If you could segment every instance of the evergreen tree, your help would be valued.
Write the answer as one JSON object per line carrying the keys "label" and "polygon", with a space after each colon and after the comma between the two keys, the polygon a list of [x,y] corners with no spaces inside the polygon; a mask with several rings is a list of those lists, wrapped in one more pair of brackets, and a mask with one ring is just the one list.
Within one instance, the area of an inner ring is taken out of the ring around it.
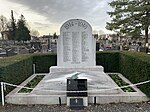
{"label": "evergreen tree", "polygon": [[58,34],[57,36],[56,31],[53,35],[53,39],[57,39],[58,38]]}
{"label": "evergreen tree", "polygon": [[26,25],[26,21],[23,15],[21,15],[21,16],[17,23],[17,40],[19,41],[23,41],[23,42],[31,39],[30,32]]}
{"label": "evergreen tree", "polygon": [[9,40],[14,40],[14,44],[15,43],[16,37],[16,29],[17,31],[16,24],[16,20],[14,19],[13,10],[11,10],[11,19],[9,27],[9,38],[8,36]]}
{"label": "evergreen tree", "polygon": [[115,31],[119,33],[131,35],[131,36],[136,37],[140,36],[141,32],[144,31],[145,33],[145,46],[147,42],[148,44],[148,33],[150,26],[150,0],[115,0],[108,4],[114,9],[112,12],[108,12],[108,13],[112,19],[110,23],[107,23],[106,27],[107,29]]}

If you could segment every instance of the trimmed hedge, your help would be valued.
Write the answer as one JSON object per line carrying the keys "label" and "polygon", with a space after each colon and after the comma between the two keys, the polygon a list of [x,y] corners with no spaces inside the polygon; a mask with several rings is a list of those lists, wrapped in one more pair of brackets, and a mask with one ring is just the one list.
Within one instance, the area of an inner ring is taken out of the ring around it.
{"label": "trimmed hedge", "polygon": [[52,66],[56,66],[57,64],[57,58],[56,54],[35,54],[37,55],[33,55],[33,62],[36,66],[35,70],[36,68],[36,73],[49,73],[49,68]]}
{"label": "trimmed hedge", "polygon": [[[137,83],[145,81],[150,80],[150,56],[144,53],[132,52],[121,52],[120,55],[120,73],[121,73],[128,79],[133,83]],[[150,97],[150,83],[146,83],[148,84],[139,85],[138,88],[142,91],[148,96]]]}
{"label": "trimmed hedge", "polygon": [[1,59],[0,60],[0,81],[9,82],[15,84],[19,84],[28,77],[32,74],[32,66],[33,62],[32,61],[32,57],[29,55],[15,55],[17,56],[8,57]]}
{"label": "trimmed hedge", "polygon": [[118,72],[119,70],[119,61],[120,57],[119,56],[119,52],[113,51],[111,52],[97,52],[96,55],[96,65],[100,65],[104,67],[104,71],[107,72]]}

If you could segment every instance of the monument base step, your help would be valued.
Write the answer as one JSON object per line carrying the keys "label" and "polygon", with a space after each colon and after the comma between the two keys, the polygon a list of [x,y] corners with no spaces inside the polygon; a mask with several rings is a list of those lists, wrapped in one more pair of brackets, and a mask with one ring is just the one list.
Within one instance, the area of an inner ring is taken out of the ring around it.
{"label": "monument base step", "polygon": [[[67,104],[67,97],[62,95],[62,96],[60,95],[56,96],[55,94],[54,96],[48,95],[37,95],[33,94],[29,95],[25,94],[23,96],[23,94],[21,95],[18,94],[14,95],[7,95],[6,98],[6,102],[10,104],[26,105],[31,104],[43,104],[48,105],[55,104],[59,104],[59,99],[61,99],[61,104]],[[87,107],[89,103],[90,104],[93,104],[94,103],[94,99],[96,96],[96,104],[100,104],[115,103],[123,102],[130,103],[138,102],[149,101],[150,99],[145,96],[146,95],[141,95],[137,93],[133,93],[135,94],[124,94],[108,95],[104,95],[92,96],[88,96],[88,102]]]}
{"label": "monument base step", "polygon": [[[67,104],[67,99],[66,92],[63,91],[66,91],[66,72],[64,73],[52,73],[45,75],[45,76],[41,82],[35,87],[31,93],[18,93],[18,91],[22,88],[18,87],[11,92],[5,97],[7,99],[5,100],[7,103],[14,104],[22,104],[26,105],[31,104],[44,104],[48,105],[53,104],[59,104],[59,99],[61,99],[61,103],[63,104]],[[97,104],[112,103],[126,102],[130,103],[135,102],[149,101],[150,99],[145,94],[141,92],[138,88],[134,87],[132,88],[137,92],[125,92],[119,89],[118,90],[106,91],[100,91],[107,89],[117,87],[111,78],[106,74],[102,72],[88,72],[86,75],[85,73],[87,72],[79,74],[79,78],[83,78],[86,77],[88,81],[88,90],[94,90],[90,92],[88,92],[87,102],[90,103],[94,103],[95,98],[96,96],[96,102]],[[33,77],[34,76],[38,75],[36,74],[35,74],[29,78],[24,82],[19,86],[21,86],[26,85]],[[126,79],[125,76],[124,79]],[[68,74],[67,77],[69,76]],[[53,90],[55,91],[50,91]]]}
{"label": "monument base step", "polygon": [[75,67],[77,68],[73,67],[61,67],[57,66],[54,66],[50,67],[50,73],[63,72],[70,72],[74,71],[75,73],[75,71],[82,72],[95,71],[104,72],[104,68],[101,66],[96,66],[82,67]]}

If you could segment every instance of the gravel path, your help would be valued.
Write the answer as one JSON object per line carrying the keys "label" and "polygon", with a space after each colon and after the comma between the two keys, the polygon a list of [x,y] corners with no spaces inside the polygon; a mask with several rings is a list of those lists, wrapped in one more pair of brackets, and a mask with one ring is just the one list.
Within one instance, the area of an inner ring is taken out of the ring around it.
{"label": "gravel path", "polygon": [[126,103],[114,104],[105,104],[99,105],[93,106],[95,105],[89,105],[88,107],[81,111],[72,111],[68,109],[69,108],[65,106],[67,105],[60,106],[56,105],[47,106],[49,105],[32,105],[24,106],[12,105],[8,105],[8,104],[4,106],[5,107],[0,106],[0,112],[150,112],[150,102],[146,102],[142,103],[132,103],[128,104]]}

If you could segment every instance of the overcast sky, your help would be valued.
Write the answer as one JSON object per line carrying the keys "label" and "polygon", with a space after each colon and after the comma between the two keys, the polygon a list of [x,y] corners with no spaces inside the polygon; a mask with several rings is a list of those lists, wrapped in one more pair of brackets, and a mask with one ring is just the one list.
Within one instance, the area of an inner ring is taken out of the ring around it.
{"label": "overcast sky", "polygon": [[54,34],[52,33],[57,32],[59,35],[59,30],[62,24],[66,21],[70,19],[83,19],[90,23],[93,29],[93,31],[98,31],[102,30],[106,33],[111,33],[105,29],[106,23],[108,21],[110,21],[110,19],[106,12],[111,10],[112,9],[108,6],[108,2],[110,2],[113,0],[0,0],[0,15],[3,15],[10,19],[10,10],[13,10],[15,18],[18,19],[21,14],[23,14],[28,23],[31,28],[39,31],[41,36],[42,35],[44,34],[46,35],[50,33],[50,34]]}

